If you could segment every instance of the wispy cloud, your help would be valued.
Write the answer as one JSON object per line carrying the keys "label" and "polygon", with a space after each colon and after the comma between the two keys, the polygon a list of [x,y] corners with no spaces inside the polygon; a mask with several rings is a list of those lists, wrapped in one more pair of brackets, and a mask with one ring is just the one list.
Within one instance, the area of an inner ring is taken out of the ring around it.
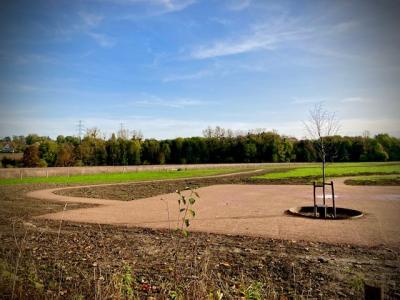
{"label": "wispy cloud", "polygon": [[110,105],[109,109],[121,109],[121,108],[125,109],[131,107],[140,107],[145,108],[150,107],[159,109],[162,108],[176,108],[180,109],[189,107],[202,106],[208,105],[214,103],[214,102],[203,100],[187,97],[161,97],[157,95],[146,93],[141,93],[140,95],[128,94],[107,94],[105,98],[113,98],[115,104]]}
{"label": "wispy cloud", "polygon": [[99,46],[106,48],[111,48],[116,44],[116,40],[108,35],[103,33],[95,32],[95,31],[100,25],[104,18],[102,15],[82,11],[78,13],[81,20],[81,23],[75,26],[76,32],[82,32],[94,40]]}
{"label": "wispy cloud", "polygon": [[309,38],[313,30],[304,28],[294,28],[283,26],[272,27],[264,24],[259,26],[255,26],[250,32],[237,38],[230,39],[226,40],[218,41],[211,45],[200,46],[191,52],[191,57],[197,59],[203,59],[238,54],[260,50],[273,50],[285,42],[297,40],[303,40]]}
{"label": "wispy cloud", "polygon": [[4,51],[0,51],[0,61],[13,62],[11,63],[18,64],[32,64],[36,63],[41,64],[54,64],[58,62],[58,60],[53,56],[48,55],[44,54],[28,53],[26,54],[8,53]]}
{"label": "wispy cloud", "polygon": [[98,33],[90,32],[85,33],[92,38],[94,40],[102,47],[108,48],[112,47],[116,44],[116,40],[113,38],[108,36],[108,35]]}
{"label": "wispy cloud", "polygon": [[101,23],[104,18],[102,15],[94,14],[81,11],[81,12],[78,13],[82,20],[85,25],[92,28],[97,26]]}
{"label": "wispy cloud", "polygon": [[[284,13],[266,22],[254,25],[246,32],[241,34],[236,33],[230,37],[215,41],[210,44],[197,46],[191,51],[190,56],[195,59],[203,59],[226,56],[264,50],[274,50],[285,47],[287,48],[292,47],[311,53],[323,56],[350,59],[356,58],[359,56],[349,54],[337,49],[328,47],[321,41],[326,41],[330,37],[337,36],[345,33],[351,31],[359,25],[356,21],[342,21],[334,24],[324,25],[318,24],[303,18],[288,18]],[[242,5],[246,4],[247,2],[243,1]],[[312,39],[312,43],[308,42]]]}
{"label": "wispy cloud", "polygon": [[155,0],[155,2],[158,2],[165,7],[165,12],[170,12],[179,11],[184,9],[195,2],[194,0]]}
{"label": "wispy cloud", "polygon": [[323,102],[327,100],[324,98],[307,98],[297,97],[293,97],[290,102],[290,104],[309,104]]}
{"label": "wispy cloud", "polygon": [[232,0],[227,6],[227,7],[229,10],[240,11],[244,9],[245,9],[250,6],[251,2],[251,0]]}
{"label": "wispy cloud", "polygon": [[339,101],[342,103],[362,103],[369,102],[369,99],[368,98],[360,97],[350,97],[346,98],[343,99]]}
{"label": "wispy cloud", "polygon": [[126,103],[131,106],[150,107],[158,107],[177,108],[181,109],[187,107],[200,106],[208,104],[210,102],[207,102],[195,99],[186,98],[166,99],[162,98],[152,95],[147,95],[147,99],[138,100],[129,102]]}
{"label": "wispy cloud", "polygon": [[232,21],[226,18],[214,17],[212,17],[211,19],[210,17],[210,21],[221,25],[226,26],[232,24]]}
{"label": "wispy cloud", "polygon": [[163,79],[163,82],[167,82],[180,81],[189,80],[200,79],[205,77],[211,74],[211,71],[209,70],[202,70],[197,72],[188,74],[175,74],[167,76]]}
{"label": "wispy cloud", "polygon": [[182,11],[196,2],[195,0],[106,0],[114,4],[125,5],[145,5],[145,8],[139,12],[123,14],[118,17],[119,20],[132,20],[134,21],[142,19],[146,17],[153,17],[162,15],[170,13]]}

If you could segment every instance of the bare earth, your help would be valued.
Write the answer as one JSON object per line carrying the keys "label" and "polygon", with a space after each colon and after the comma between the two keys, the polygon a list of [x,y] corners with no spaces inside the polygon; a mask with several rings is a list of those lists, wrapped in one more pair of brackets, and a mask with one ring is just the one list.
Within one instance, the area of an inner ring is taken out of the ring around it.
{"label": "bare earth", "polygon": [[[197,189],[201,199],[195,204],[196,217],[190,227],[190,231],[198,231],[236,235],[260,236],[271,238],[325,242],[338,244],[342,243],[369,246],[382,245],[400,247],[400,186],[381,187],[375,186],[348,186],[343,184],[343,178],[335,181],[335,187],[337,195],[337,206],[351,208],[363,211],[365,216],[359,219],[347,220],[316,220],[300,218],[286,215],[285,212],[288,208],[312,204],[312,187],[301,185],[244,185],[240,184],[216,185]],[[54,200],[66,203],[74,202],[96,204],[96,207],[78,209],[43,215],[39,218],[80,222],[122,225],[155,228],[176,228],[178,207],[176,194],[169,194],[131,201],[120,201],[103,199],[83,198],[58,195],[52,193],[63,188],[34,191],[27,193],[29,197],[40,199]]]}

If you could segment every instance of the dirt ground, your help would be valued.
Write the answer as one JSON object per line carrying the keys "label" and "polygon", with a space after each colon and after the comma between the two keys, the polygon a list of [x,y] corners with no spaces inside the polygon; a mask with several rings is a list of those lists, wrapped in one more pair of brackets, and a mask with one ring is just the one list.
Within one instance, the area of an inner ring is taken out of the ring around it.
{"label": "dirt ground", "polygon": [[[337,179],[335,185],[337,206],[360,210],[366,215],[362,218],[351,220],[322,220],[308,219],[289,216],[284,212],[291,207],[312,205],[312,187],[303,185],[252,185],[236,184],[214,185],[197,189],[200,199],[194,207],[196,214],[191,226],[191,231],[209,232],[227,234],[259,236],[292,240],[306,240],[316,242],[341,243],[371,246],[383,245],[400,247],[400,222],[398,218],[400,214],[400,187],[392,186],[382,187],[378,186],[358,187],[343,185],[343,179]],[[79,209],[53,214],[47,214],[40,217],[48,219],[93,223],[135,226],[154,228],[170,228],[176,226],[179,210],[176,193],[172,193],[131,201],[118,201],[105,199],[76,197],[54,194],[54,189],[31,192],[29,196],[35,198],[59,201],[65,203],[76,202],[99,205],[92,208]],[[121,186],[109,185],[101,188],[104,195],[114,190],[118,196]],[[167,184],[166,189],[171,187]]]}
{"label": "dirt ground", "polygon": [[[69,203],[65,208],[65,203],[46,200],[34,200],[25,196],[30,191],[58,187],[53,185],[0,186],[0,239],[0,298],[41,299],[104,299],[108,298],[171,299],[182,297],[186,299],[218,299],[217,295],[223,294],[223,299],[258,299],[289,299],[306,298],[325,299],[329,298],[362,299],[364,281],[384,288],[386,298],[400,299],[400,248],[393,245],[362,246],[345,243],[335,244],[297,240],[285,240],[272,238],[193,232],[187,238],[165,229],[154,229],[48,220],[33,218],[46,213],[62,212],[66,214],[72,209],[87,207],[85,203]],[[160,193],[168,193],[171,186],[158,183]]]}

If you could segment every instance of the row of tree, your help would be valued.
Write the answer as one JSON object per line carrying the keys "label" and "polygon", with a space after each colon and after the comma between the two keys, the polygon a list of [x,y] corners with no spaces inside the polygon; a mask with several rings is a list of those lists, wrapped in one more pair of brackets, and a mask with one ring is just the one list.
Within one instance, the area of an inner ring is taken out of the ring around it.
{"label": "row of tree", "polygon": [[[297,139],[280,135],[275,132],[252,131],[245,134],[233,134],[228,130],[224,131],[206,129],[203,137],[178,138],[170,140],[143,139],[141,135],[128,136],[120,134],[114,134],[108,139],[103,138],[97,130],[90,130],[84,138],[68,136],[58,136],[56,140],[46,137],[34,135],[1,139],[1,142],[13,143],[14,148],[25,153],[21,162],[5,158],[1,161],[3,167],[21,166],[28,167],[64,166],[130,165],[151,164],[218,163],[277,162],[309,162],[320,161],[317,140]],[[328,161],[347,162],[400,160],[400,139],[384,134],[380,134],[373,137],[350,137],[334,136],[325,138]]]}

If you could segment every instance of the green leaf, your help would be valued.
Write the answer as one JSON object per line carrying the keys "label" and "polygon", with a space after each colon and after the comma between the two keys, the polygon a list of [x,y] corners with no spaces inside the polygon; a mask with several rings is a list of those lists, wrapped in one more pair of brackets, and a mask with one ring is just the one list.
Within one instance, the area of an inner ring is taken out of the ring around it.
{"label": "green leaf", "polygon": [[185,206],[186,204],[186,200],[185,196],[182,196],[182,201]]}
{"label": "green leaf", "polygon": [[182,232],[185,237],[188,237],[189,233],[187,230],[183,230]]}
{"label": "green leaf", "polygon": [[188,199],[190,204],[193,205],[196,201],[196,199],[192,197]]}
{"label": "green leaf", "polygon": [[190,226],[190,222],[189,219],[185,219],[184,221],[187,228],[188,227]]}
{"label": "green leaf", "polygon": [[194,190],[194,195],[195,193],[196,197],[200,198],[199,194],[195,191]]}
{"label": "green leaf", "polygon": [[190,214],[191,212],[192,217],[195,217],[195,211],[194,211],[191,209],[189,209]]}
{"label": "green leaf", "polygon": [[185,211],[185,208],[182,208],[178,211],[182,212]]}

